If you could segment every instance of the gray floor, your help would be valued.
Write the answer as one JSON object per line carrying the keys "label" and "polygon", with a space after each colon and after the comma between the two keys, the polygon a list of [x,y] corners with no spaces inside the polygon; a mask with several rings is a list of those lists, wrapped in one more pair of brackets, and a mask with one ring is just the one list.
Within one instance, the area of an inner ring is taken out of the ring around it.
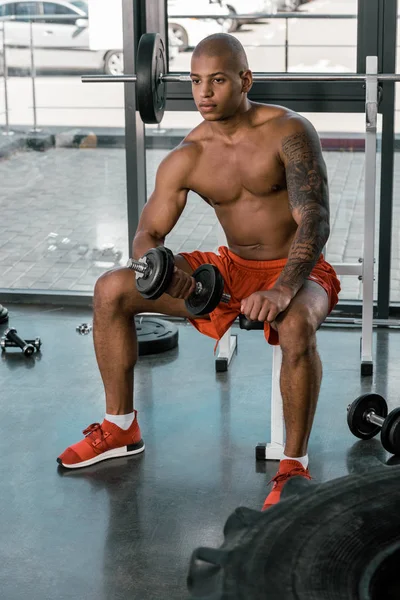
{"label": "gray floor", "polygon": [[[240,505],[259,510],[268,490],[267,482],[276,470],[276,462],[256,464],[253,451],[258,442],[268,440],[271,351],[260,332],[237,331],[239,348],[228,373],[215,374],[212,340],[197,333],[190,325],[179,324],[179,347],[162,355],[141,358],[136,368],[135,391],[139,420],[146,445],[145,454],[127,459],[117,459],[77,472],[60,472],[55,459],[66,446],[78,440],[85,426],[102,419],[104,410],[103,390],[95,361],[91,335],[82,337],[74,331],[77,324],[91,320],[90,311],[10,305],[10,323],[26,338],[41,336],[43,343],[42,354],[26,360],[18,350],[5,353],[0,363],[1,415],[0,505],[2,528],[0,539],[0,596],[6,600],[181,600],[187,598],[186,579],[191,552],[198,546],[220,546],[225,519]],[[399,404],[400,331],[386,328],[374,333],[376,365],[374,378],[359,379],[359,330],[325,326],[317,333],[324,367],[324,378],[314,427],[310,442],[310,470],[316,481],[327,481],[358,469],[363,459],[374,456],[385,462],[389,458],[377,439],[362,443],[351,435],[346,424],[346,407],[360,392],[376,390],[388,398],[390,408]]]}
{"label": "gray floor", "polygon": [[[117,148],[75,149],[61,147],[43,152],[17,152],[0,162],[0,179],[2,183],[0,233],[0,288],[79,291],[91,292],[99,275],[115,263],[123,263],[128,259],[129,246],[127,236],[125,151]],[[329,174],[331,207],[331,235],[327,248],[327,259],[335,262],[355,262],[362,255],[363,242],[364,154],[356,152],[324,152]],[[166,242],[173,251],[201,249],[213,250],[217,247],[217,222],[213,210],[195,194],[190,194],[186,209]],[[397,233],[398,226],[399,200],[396,193],[400,175],[400,164],[396,154],[392,283],[392,301],[400,299],[400,251]],[[147,150],[147,173],[149,194],[153,189],[156,169],[167,151],[163,150]],[[342,277],[342,299],[361,298],[361,285],[356,277]],[[102,255],[95,251],[108,245],[114,248]]]}

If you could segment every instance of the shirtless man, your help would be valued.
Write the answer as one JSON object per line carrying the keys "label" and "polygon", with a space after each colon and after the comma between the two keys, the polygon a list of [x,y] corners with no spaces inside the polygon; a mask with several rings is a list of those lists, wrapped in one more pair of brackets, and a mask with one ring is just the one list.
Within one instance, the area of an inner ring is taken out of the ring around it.
{"label": "shirtless man", "polygon": [[[278,501],[284,484],[292,475],[309,478],[307,448],[322,377],[321,363],[316,347],[316,331],[337,302],[340,286],[334,270],[322,259],[321,252],[329,236],[329,213],[327,175],[318,137],[312,125],[303,117],[283,107],[250,102],[246,96],[252,85],[252,76],[243,47],[237,39],[227,34],[217,34],[204,39],[196,48],[192,56],[191,75],[194,100],[204,120],[163,160],[158,169],[154,191],[143,209],[133,244],[133,256],[136,260],[151,248],[162,245],[184,210],[189,190],[193,190],[213,207],[226,235],[228,247],[221,247],[218,254],[201,252],[181,253],[175,256],[175,269],[172,283],[165,294],[157,300],[145,300],[136,289],[134,272],[126,267],[103,274],[96,283],[94,297],[94,346],[106,394],[106,415],[102,424],[96,423],[84,430],[85,438],[66,449],[56,461],[67,468],[81,468],[111,457],[140,453],[144,450],[137,415],[133,408],[133,371],[137,358],[137,342],[133,316],[146,311],[187,318],[201,332],[219,340],[241,311],[248,319],[264,321],[265,338],[272,344],[280,343],[282,351],[281,387],[286,428],[286,444],[273,487],[264,504],[264,509]],[[183,301],[194,289],[193,271],[204,262],[216,265],[225,279],[225,291],[232,295],[229,305],[220,304],[208,317],[192,318]]]}

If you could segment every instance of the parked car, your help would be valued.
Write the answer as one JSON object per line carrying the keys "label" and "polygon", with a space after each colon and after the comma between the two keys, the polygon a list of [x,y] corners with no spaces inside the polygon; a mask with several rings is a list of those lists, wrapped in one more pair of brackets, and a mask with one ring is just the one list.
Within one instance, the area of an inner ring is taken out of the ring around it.
{"label": "parked car", "polygon": [[302,4],[306,4],[311,0],[278,0],[278,11],[281,12],[295,12]]}
{"label": "parked car", "polygon": [[[90,41],[89,21],[92,9],[96,10],[96,2],[92,3],[89,10],[87,0],[0,0],[0,17],[6,17],[7,66],[13,69],[30,69],[31,60],[29,47],[30,33],[30,17],[37,16],[33,23],[33,39],[35,51],[35,65],[37,70],[51,70],[78,71],[101,70],[108,74],[119,75],[124,72],[122,44],[122,28],[118,20],[123,16],[117,17],[111,28],[113,32],[107,31],[107,36],[103,36],[104,19],[100,23],[101,44],[93,46]],[[169,56],[173,59],[178,52],[195,45],[202,39],[210,34],[227,30],[227,22],[219,23],[217,19],[173,18],[169,22]],[[199,15],[204,14],[229,15],[227,6],[211,5],[209,0],[196,0],[196,6],[191,6],[184,0],[169,0],[170,15],[188,14]],[[103,47],[102,42],[111,32],[115,47]],[[0,73],[2,73],[4,60],[0,53]]]}
{"label": "parked car", "polygon": [[0,16],[19,19],[6,21],[7,64],[9,68],[20,69],[30,69],[30,52],[28,47],[30,38],[30,30],[29,17],[35,16],[40,17],[33,22],[33,38],[35,50],[35,67],[40,70],[83,70],[100,69],[109,74],[119,74],[123,72],[123,63],[122,50],[110,49],[94,51],[89,48],[88,15],[87,3],[82,0],[73,0],[69,1],[59,0],[30,0],[26,1],[0,0]]}
{"label": "parked car", "polygon": [[[209,0],[198,0],[194,3],[190,3],[185,0],[168,0],[167,8],[168,10],[168,27],[174,38],[179,40],[179,50],[184,51],[195,46],[205,37],[214,33],[224,32],[228,31],[230,23],[225,17],[229,17],[229,10],[227,6],[218,2],[213,2]],[[221,15],[222,19],[201,18],[201,15]],[[193,18],[179,18],[179,15],[193,15]]]}
{"label": "parked car", "polygon": [[[278,10],[278,6],[279,0],[225,0],[224,2],[232,15],[245,14],[245,15],[260,14],[264,13],[267,14],[275,14]],[[256,22],[258,20],[251,17],[247,18],[241,19],[229,19],[228,31],[232,32],[238,30],[243,24]],[[222,4],[222,0],[212,0],[212,2]]]}

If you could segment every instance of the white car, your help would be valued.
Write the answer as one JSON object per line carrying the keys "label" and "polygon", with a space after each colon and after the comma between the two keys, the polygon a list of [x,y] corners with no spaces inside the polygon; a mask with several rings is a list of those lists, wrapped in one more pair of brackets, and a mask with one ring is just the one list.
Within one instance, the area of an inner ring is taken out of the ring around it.
{"label": "white car", "polygon": [[37,15],[41,18],[33,22],[33,33],[35,64],[37,70],[77,70],[81,71],[99,69],[110,74],[118,74],[123,73],[123,63],[122,50],[111,48],[100,50],[92,50],[89,45],[88,14],[88,4],[83,0],[27,0],[23,1],[13,0],[0,0],[0,17],[18,17],[18,20],[5,21],[5,36],[7,47],[7,67],[17,69],[30,69],[30,52],[29,48],[30,32],[29,16]]}
{"label": "white car", "polygon": [[[174,41],[173,43],[170,38],[170,44],[175,45],[177,39],[179,42],[179,50],[182,51],[195,46],[205,37],[214,33],[226,32],[229,28],[229,21],[225,18],[229,16],[229,10],[227,6],[218,2],[213,2],[209,0],[197,0],[193,3],[190,3],[186,0],[168,0],[168,30],[172,33]],[[202,15],[221,15],[221,19],[201,18]],[[195,17],[191,18],[180,18],[179,15],[192,15]]]}
{"label": "white car", "polygon": [[[242,19],[230,19],[228,31],[232,32],[238,30],[243,24],[255,22],[257,20],[250,16],[254,14],[275,14],[278,10],[279,0],[223,0],[232,15],[239,15],[237,14],[249,15],[249,17]],[[220,3],[223,1],[221,0],[213,0],[213,2]]]}

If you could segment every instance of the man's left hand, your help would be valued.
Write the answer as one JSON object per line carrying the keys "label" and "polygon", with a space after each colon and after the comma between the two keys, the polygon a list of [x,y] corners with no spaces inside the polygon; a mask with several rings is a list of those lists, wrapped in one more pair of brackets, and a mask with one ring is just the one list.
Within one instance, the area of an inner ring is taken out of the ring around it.
{"label": "man's left hand", "polygon": [[252,294],[248,297],[242,300],[241,305],[241,312],[250,320],[266,321],[271,322],[275,320],[277,316],[287,308],[292,300],[293,296],[289,288],[278,286],[280,287],[274,287],[267,291],[259,291]]}

